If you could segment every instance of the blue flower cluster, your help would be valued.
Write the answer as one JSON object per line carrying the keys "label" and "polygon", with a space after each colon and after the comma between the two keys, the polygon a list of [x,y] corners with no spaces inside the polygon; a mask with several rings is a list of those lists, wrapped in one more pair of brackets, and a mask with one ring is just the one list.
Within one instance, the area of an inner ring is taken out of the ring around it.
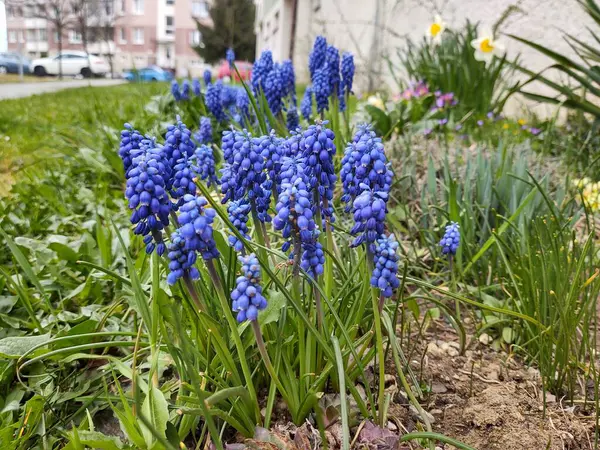
{"label": "blue flower cluster", "polygon": [[282,86],[283,90],[282,95],[285,96],[295,96],[295,83],[296,79],[293,64],[291,60],[286,60],[281,63],[280,69],[280,75],[282,82]]}
{"label": "blue flower cluster", "polygon": [[388,298],[392,296],[394,290],[398,288],[400,283],[397,276],[398,268],[398,262],[399,258],[397,254],[398,244],[393,234],[379,238],[375,246],[374,258],[375,266],[372,273],[371,280],[371,285],[378,288],[383,296]]}
{"label": "blue flower cluster", "polygon": [[279,184],[279,174],[281,170],[282,148],[282,144],[283,140],[276,135],[273,130],[269,135],[259,137],[253,139],[253,143],[264,159],[264,168],[267,173],[267,179],[263,184],[264,189],[272,189]]}
{"label": "blue flower cluster", "polygon": [[[165,137],[165,143],[163,149],[164,155],[172,171],[174,171],[176,165],[180,164],[180,159],[186,159],[192,156],[195,150],[196,146],[194,142],[191,138],[191,132],[181,120],[179,116],[177,116],[177,123],[174,125],[168,125]],[[167,180],[167,189],[170,189],[174,181],[170,176]]]}
{"label": "blue flower cluster", "polygon": [[212,225],[216,214],[215,210],[207,206],[208,202],[204,197],[191,195],[188,194],[183,197],[184,202],[180,209],[178,220],[180,227],[180,233],[186,241],[186,248],[200,253],[204,260],[207,260],[219,257],[219,253],[216,247],[213,235],[213,229]]}
{"label": "blue flower cluster", "polygon": [[312,51],[309,55],[309,59],[308,63],[311,79],[314,84],[314,77],[318,68],[319,69],[326,61],[326,55],[328,46],[325,37],[318,35],[314,42]]}
{"label": "blue flower cluster", "polygon": [[180,89],[179,85],[176,79],[173,79],[171,83],[171,93],[176,101],[180,101],[181,100],[181,96]]}
{"label": "blue flower cluster", "polygon": [[181,234],[179,230],[175,230],[171,235],[168,246],[169,272],[167,279],[168,284],[173,285],[186,274],[193,280],[198,279],[200,275],[197,269],[194,265],[198,256],[195,251],[186,245],[187,241]]}
{"label": "blue flower cluster", "polygon": [[267,50],[262,52],[260,58],[254,62],[251,77],[251,84],[254,94],[258,97],[260,91],[265,91],[264,84],[268,75],[271,71],[273,67],[273,60],[271,51]]}
{"label": "blue flower cluster", "polygon": [[210,85],[212,81],[212,76],[211,71],[207,69],[207,70],[204,71],[203,76],[205,87],[208,87],[209,83]]}
{"label": "blue flower cluster", "polygon": [[226,51],[226,59],[229,64],[230,68],[234,68],[233,67],[235,60],[235,54],[233,49],[232,48],[228,48]]}
{"label": "blue flower cluster", "polygon": [[135,130],[129,123],[125,123],[124,127],[125,129],[121,131],[121,136],[120,145],[118,153],[123,163],[125,175],[127,173],[132,163],[132,158],[136,156],[140,149],[140,146],[144,138],[139,131]]}
{"label": "blue flower cluster", "polygon": [[260,273],[260,266],[257,257],[253,254],[246,256],[240,256],[239,259],[241,266],[242,275],[236,279],[236,286],[231,293],[232,305],[233,311],[237,312],[237,321],[241,323],[247,320],[253,321],[257,319],[259,311],[265,309],[267,305],[266,300],[262,294],[262,289],[260,285],[261,278]]}
{"label": "blue flower cluster", "polygon": [[263,84],[264,93],[270,110],[276,116],[281,112],[283,105],[283,97],[284,89],[283,82],[280,71],[280,67],[278,64],[274,64],[272,70],[267,75]]}
{"label": "blue flower cluster", "polygon": [[190,95],[191,87],[189,80],[185,79],[182,84],[181,95],[181,100],[186,101],[190,99]]}
{"label": "blue flower cluster", "polygon": [[252,206],[256,208],[259,220],[267,223],[271,220],[268,211],[271,193],[269,184],[265,189],[267,178],[265,159],[262,155],[262,148],[260,144],[264,138],[254,139],[248,131],[224,131],[222,146],[224,158],[227,163],[222,170],[222,193],[226,195],[221,202],[226,203],[229,199],[238,200],[246,197]]}
{"label": "blue flower cluster", "polygon": [[215,83],[208,84],[206,89],[205,100],[206,106],[209,111],[219,122],[223,121],[227,118],[223,109],[222,96],[223,87],[220,80]]}
{"label": "blue flower cluster", "polygon": [[201,94],[201,89],[199,81],[197,79],[193,79],[191,84],[189,80],[185,79],[180,87],[177,80],[173,79],[171,83],[171,93],[177,102],[182,101],[187,101],[191,99],[191,93],[193,92],[194,95],[199,97]]}
{"label": "blue flower cluster", "polygon": [[295,173],[290,180],[282,184],[275,209],[276,215],[273,220],[274,229],[282,231],[283,236],[286,241],[281,249],[286,252],[291,246],[291,240],[295,234],[300,244],[310,244],[313,239],[314,233],[316,229],[312,207],[311,194],[306,182],[306,178],[304,173],[303,160],[292,162],[291,157],[287,159],[291,166],[293,164]]}
{"label": "blue flower cluster", "polygon": [[236,104],[237,112],[240,116],[238,122],[243,125],[245,120],[248,120],[250,117],[250,110],[249,108],[250,104],[250,100],[248,94],[244,88],[238,88],[236,95]]}
{"label": "blue flower cluster", "polygon": [[206,145],[201,145],[195,150],[194,154],[190,159],[192,170],[198,175],[201,180],[206,182],[207,186],[218,185],[219,181],[216,172],[214,156],[211,148]]}
{"label": "blue flower cluster", "polygon": [[325,256],[322,245],[318,240],[319,231],[314,231],[313,238],[310,243],[303,244],[303,252],[300,265],[303,270],[306,271],[309,276],[315,279],[320,275],[323,274],[325,261]]}
{"label": "blue flower cluster", "polygon": [[286,124],[287,128],[290,132],[295,130],[298,128],[299,124],[299,120],[298,111],[296,107],[295,106],[293,107],[288,109],[286,117]]}
{"label": "blue flower cluster", "polygon": [[149,255],[156,248],[158,254],[162,255],[165,250],[162,234],[163,228],[169,224],[169,214],[171,210],[171,206],[165,185],[164,174],[170,171],[168,164],[161,149],[150,146],[132,159],[132,165],[126,175],[127,179],[125,195],[129,202],[128,206],[132,210],[131,223],[135,225],[134,234],[144,236],[144,242],[146,246],[146,251]]}
{"label": "blue flower cluster", "polygon": [[340,89],[340,94],[344,94],[344,93],[348,95],[352,92],[354,75],[355,71],[354,57],[351,53],[345,52],[343,55],[341,65],[342,89]]}
{"label": "blue flower cluster", "polygon": [[348,143],[342,161],[340,175],[343,185],[343,194],[340,200],[346,204],[346,212],[350,211],[353,201],[361,192],[361,184],[366,184],[370,190],[388,193],[391,186],[393,174],[388,163],[381,138],[377,136],[370,125],[360,125],[359,129],[352,142]]}
{"label": "blue flower cluster", "polygon": [[326,60],[329,73],[329,78],[330,90],[333,95],[337,95],[339,91],[339,87],[341,79],[340,74],[340,60],[339,51],[332,45],[330,45],[327,50]]}
{"label": "blue flower cluster", "polygon": [[196,195],[196,186],[193,180],[194,176],[192,169],[191,157],[183,156],[173,167],[173,171],[172,184],[170,190],[171,197],[174,199],[179,199],[176,206],[180,206],[183,202],[183,197],[187,194]]}
{"label": "blue flower cluster", "polygon": [[201,95],[201,86],[200,82],[197,78],[193,78],[192,81],[192,89],[195,96],[200,97]]}
{"label": "blue flower cluster", "polygon": [[305,160],[306,167],[305,171],[308,178],[309,184],[316,197],[320,201],[323,214],[333,222],[334,220],[331,202],[337,177],[335,173],[334,162],[334,157],[336,150],[334,142],[335,137],[333,131],[326,127],[327,123],[326,121],[309,126],[307,130],[303,133],[299,145],[300,152]]}
{"label": "blue flower cluster", "polygon": [[349,233],[354,236],[358,235],[350,246],[355,247],[366,242],[370,251],[373,251],[373,243],[383,234],[385,226],[386,208],[386,204],[388,197],[387,193],[370,189],[366,184],[359,185],[362,190],[361,194],[354,200],[353,207],[355,224]]}
{"label": "blue flower cluster", "polygon": [[329,97],[332,93],[330,81],[330,73],[329,68],[326,63],[325,65],[315,71],[312,88],[314,92],[317,109],[319,113],[329,109]]}
{"label": "blue flower cluster", "polygon": [[199,130],[194,136],[196,140],[199,144],[208,144],[212,142],[212,126],[210,118],[211,117],[203,116],[200,119]]}
{"label": "blue flower cluster", "polygon": [[[250,240],[249,231],[247,224],[250,211],[250,205],[246,199],[234,201],[230,201],[227,209],[230,221],[236,228],[246,239]],[[243,250],[243,243],[234,234],[228,237],[229,245],[234,248],[235,251],[239,252]]]}
{"label": "blue flower cluster", "polygon": [[305,91],[301,104],[300,109],[302,115],[306,121],[310,121],[312,116],[313,101],[312,98],[313,94],[312,87],[308,86]]}
{"label": "blue flower cluster", "polygon": [[459,225],[455,222],[451,222],[445,229],[445,233],[441,240],[439,244],[442,248],[442,253],[446,255],[451,256],[455,255],[459,246],[460,242],[460,236]]}

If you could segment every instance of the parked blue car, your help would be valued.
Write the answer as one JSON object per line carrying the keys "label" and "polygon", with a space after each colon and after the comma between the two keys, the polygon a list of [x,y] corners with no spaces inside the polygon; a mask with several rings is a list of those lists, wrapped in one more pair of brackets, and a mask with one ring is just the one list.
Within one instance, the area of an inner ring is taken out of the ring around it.
{"label": "parked blue car", "polygon": [[23,70],[23,74],[29,74],[31,61],[27,58],[23,57],[16,53],[7,52],[5,53],[0,53],[0,75],[8,73],[19,73],[19,66],[22,60]]}
{"label": "parked blue car", "polygon": [[123,73],[123,78],[129,81],[171,81],[173,78],[173,74],[169,71],[164,70],[158,66],[155,65],[136,70],[127,71]]}

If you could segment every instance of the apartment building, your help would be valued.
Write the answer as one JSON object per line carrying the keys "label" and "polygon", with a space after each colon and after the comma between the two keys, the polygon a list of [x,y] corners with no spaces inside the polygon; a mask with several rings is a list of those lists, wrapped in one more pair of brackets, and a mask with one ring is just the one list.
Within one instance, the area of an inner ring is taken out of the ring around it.
{"label": "apartment building", "polygon": [[[181,76],[200,76],[206,66],[192,47],[201,45],[202,39],[196,25],[196,21],[205,23],[210,20],[209,12],[210,0],[97,0],[102,3],[88,23],[88,49],[90,53],[106,57],[111,56],[117,73],[127,69],[144,67],[151,64],[174,70]],[[43,8],[22,0],[6,0],[6,36],[8,50],[20,52],[32,58],[50,55],[57,52],[59,37],[51,22],[43,17]],[[63,31],[62,42],[64,50],[83,50],[82,36],[74,22]]]}

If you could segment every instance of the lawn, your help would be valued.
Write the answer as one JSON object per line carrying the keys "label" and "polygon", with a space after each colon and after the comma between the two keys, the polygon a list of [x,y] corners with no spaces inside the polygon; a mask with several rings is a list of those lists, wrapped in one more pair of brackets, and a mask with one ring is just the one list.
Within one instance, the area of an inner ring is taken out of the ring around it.
{"label": "lawn", "polygon": [[[312,91],[296,84],[291,64],[274,64],[268,51],[259,57],[251,86],[184,81],[174,84],[130,84],[107,88],[87,88],[0,102],[0,176],[4,177],[0,205],[0,439],[14,449],[332,448],[413,448],[508,449],[589,448],[598,427],[597,300],[600,293],[598,239],[595,214],[600,196],[593,163],[579,169],[593,154],[594,138],[533,117],[508,119],[501,114],[505,99],[518,92],[501,78],[513,69],[504,58],[486,64],[474,58],[469,39],[480,34],[470,26],[435,47],[415,43],[406,57],[412,83],[358,100],[351,91],[355,63],[318,36],[311,57]],[[431,59],[449,54],[463,55],[436,69]],[[477,82],[485,96],[464,89],[464,77]],[[592,130],[587,118],[574,114],[579,129]]]}

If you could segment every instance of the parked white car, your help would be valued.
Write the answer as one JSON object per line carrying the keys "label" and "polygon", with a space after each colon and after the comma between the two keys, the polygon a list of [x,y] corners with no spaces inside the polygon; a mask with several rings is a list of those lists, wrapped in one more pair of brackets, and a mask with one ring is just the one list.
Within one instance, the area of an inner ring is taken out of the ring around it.
{"label": "parked white car", "polygon": [[33,60],[30,67],[32,72],[37,76],[54,75],[59,75],[59,63],[62,62],[62,71],[63,75],[80,75],[84,77],[98,76],[102,76],[110,71],[110,66],[103,58],[92,55],[88,55],[82,51],[64,51],[56,56],[37,59]]}

